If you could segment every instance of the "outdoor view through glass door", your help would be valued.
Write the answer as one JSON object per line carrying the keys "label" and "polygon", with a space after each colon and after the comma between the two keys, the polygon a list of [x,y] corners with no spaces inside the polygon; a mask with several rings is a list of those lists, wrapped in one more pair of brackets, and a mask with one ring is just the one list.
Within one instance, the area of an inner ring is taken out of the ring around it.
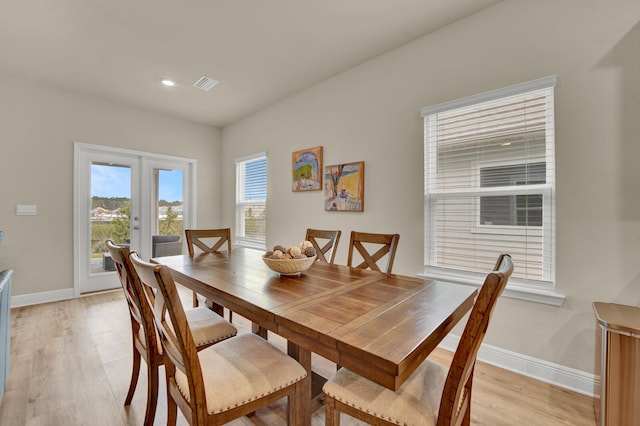
{"label": "outdoor view through glass door", "polygon": [[86,293],[120,287],[114,265],[106,247],[106,241],[110,239],[117,244],[124,245],[139,252],[143,258],[157,257],[181,254],[183,250],[183,228],[194,221],[188,213],[192,210],[190,193],[194,164],[192,160],[97,147],[77,143],[76,162],[76,219],[76,251],[75,284],[76,294]]}
{"label": "outdoor view through glass door", "polygon": [[91,243],[90,248],[90,274],[115,270],[113,262],[107,252],[105,241],[110,239],[117,244],[126,244],[130,247],[131,237],[130,225],[131,219],[131,167],[123,165],[105,164],[94,162],[91,166],[91,187],[90,234]]}
{"label": "outdoor view through glass door", "polygon": [[169,170],[153,168],[155,184],[157,189],[154,193],[154,207],[155,218],[152,223],[153,227],[152,240],[152,250],[151,257],[158,257],[176,255],[182,253],[183,241],[183,226],[184,222],[183,213],[183,170]]}

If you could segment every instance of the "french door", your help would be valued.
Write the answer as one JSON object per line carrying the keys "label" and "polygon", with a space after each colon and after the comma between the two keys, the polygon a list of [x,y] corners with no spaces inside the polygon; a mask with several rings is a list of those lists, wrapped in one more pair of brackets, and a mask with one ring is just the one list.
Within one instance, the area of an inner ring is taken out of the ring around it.
{"label": "french door", "polygon": [[106,248],[106,240],[125,245],[136,251],[145,259],[183,253],[183,229],[195,226],[195,201],[193,196],[195,177],[195,160],[178,157],[85,144],[75,143],[74,200],[74,293],[77,295],[120,287],[112,260]]}

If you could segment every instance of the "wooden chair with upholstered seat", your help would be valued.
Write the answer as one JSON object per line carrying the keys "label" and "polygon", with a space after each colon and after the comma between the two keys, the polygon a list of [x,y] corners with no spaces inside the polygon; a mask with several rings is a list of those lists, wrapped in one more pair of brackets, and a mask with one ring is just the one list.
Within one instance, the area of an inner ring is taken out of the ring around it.
{"label": "wooden chair with upholstered seat", "polygon": [[289,424],[300,425],[299,408],[303,397],[310,398],[302,382],[307,373],[304,368],[292,358],[255,334],[245,333],[219,343],[200,352],[196,352],[194,336],[187,320],[169,269],[163,265],[156,265],[142,261],[135,252],[130,255],[133,266],[143,283],[156,289],[156,298],[148,303],[154,303],[154,321],[158,330],[165,356],[168,414],[167,425],[175,425],[178,406],[190,425],[220,425],[250,413],[261,407],[271,404],[284,397],[288,397],[288,410]]}
{"label": "wooden chair with upholstered seat", "polygon": [[[155,297],[150,288],[143,287],[129,259],[130,250],[126,247],[118,246],[109,240],[106,244],[112,258],[128,304],[131,322],[133,357],[133,366],[129,389],[126,396],[124,405],[130,405],[136,388],[140,369],[141,357],[147,365],[147,401],[144,425],[152,425],[154,420],[158,394],[158,374],[159,366],[164,364],[162,351],[153,320],[152,309],[147,300]],[[185,315],[192,326],[196,337],[196,346],[199,351],[220,341],[236,335],[237,329],[221,317],[206,308],[202,307],[188,310]],[[147,298],[143,295],[145,291],[149,293]]]}
{"label": "wooden chair with upholstered seat", "polygon": [[223,228],[221,229],[186,229],[185,233],[189,255],[194,256],[196,247],[206,253],[218,252],[226,242],[227,247],[227,251],[231,252],[231,232],[230,228]]}
{"label": "wooden chair with upholstered seat", "polygon": [[[322,230],[312,229],[308,228],[306,232],[305,240],[309,241],[316,250],[317,256],[317,260],[332,264],[333,264],[336,255],[337,249],[341,234],[341,230]],[[323,246],[320,246],[321,242]]]}
{"label": "wooden chair with upholstered seat", "polygon": [[[206,253],[218,252],[226,244],[228,254],[231,250],[231,228],[222,228],[220,229],[186,229],[185,231],[186,241],[189,254],[192,258],[195,254],[195,249],[197,248]],[[199,304],[197,293],[193,291],[193,306],[196,308]],[[232,313],[230,310],[229,315],[229,321],[232,321]],[[218,311],[222,311],[221,306],[218,310]]]}
{"label": "wooden chair with upholstered seat", "polygon": [[[386,273],[391,273],[398,243],[400,237],[399,234],[384,234],[368,233],[352,231],[350,240],[347,265],[362,269],[369,269]],[[362,259],[361,263],[354,265],[354,249]],[[378,265],[377,262],[385,257],[386,254],[386,264],[381,269]],[[372,254],[369,253],[374,249],[368,249],[367,246],[374,246],[377,250]]]}
{"label": "wooden chair with upholstered seat", "polygon": [[371,424],[380,425],[453,426],[470,424],[471,394],[473,375],[477,353],[484,338],[495,305],[513,270],[513,264],[509,255],[502,254],[499,258],[494,271],[487,275],[473,307],[449,369],[428,359],[423,362],[403,385],[395,392],[366,379],[344,368],[340,369],[323,387],[325,395],[325,424],[329,426],[340,425],[340,411]]}

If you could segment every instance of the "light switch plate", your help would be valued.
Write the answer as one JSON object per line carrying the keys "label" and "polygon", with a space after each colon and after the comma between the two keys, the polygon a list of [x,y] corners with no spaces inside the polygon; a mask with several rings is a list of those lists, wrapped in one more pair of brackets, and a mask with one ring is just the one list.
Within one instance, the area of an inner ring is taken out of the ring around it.
{"label": "light switch plate", "polygon": [[17,205],[16,208],[16,215],[37,215],[37,206],[35,205]]}

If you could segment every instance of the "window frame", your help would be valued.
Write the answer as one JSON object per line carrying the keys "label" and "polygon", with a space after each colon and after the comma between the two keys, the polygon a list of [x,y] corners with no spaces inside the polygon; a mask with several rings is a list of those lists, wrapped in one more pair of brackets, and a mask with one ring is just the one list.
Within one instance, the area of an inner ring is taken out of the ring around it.
{"label": "window frame", "polygon": [[[265,250],[266,246],[266,217],[265,220],[265,236],[264,240],[247,237],[246,234],[245,211],[247,206],[252,205],[256,205],[263,206],[266,216],[267,200],[267,174],[268,160],[266,152],[261,152],[255,154],[236,159],[235,161],[236,171],[236,193],[235,220],[236,224],[235,229],[235,241],[234,245],[238,247],[244,247]],[[265,160],[265,173],[264,192],[265,196],[264,200],[245,200],[246,188],[246,170],[245,168],[246,164],[261,159]]]}
{"label": "window frame", "polygon": [[466,271],[433,266],[438,240],[430,236],[435,234],[437,219],[435,213],[436,201],[452,197],[478,197],[472,208],[475,220],[471,233],[489,233],[496,234],[503,232],[507,235],[519,228],[541,228],[537,226],[480,225],[480,196],[485,195],[522,195],[523,187],[516,185],[512,188],[498,187],[480,187],[480,168],[492,167],[492,161],[496,166],[524,164],[524,160],[520,163],[516,160],[507,159],[503,162],[489,159],[486,163],[475,162],[475,170],[476,188],[434,190],[430,183],[435,182],[438,151],[433,131],[437,113],[448,111],[535,91],[547,90],[546,99],[546,128],[551,124],[551,132],[546,132],[545,147],[546,183],[527,185],[526,193],[542,194],[543,208],[542,235],[548,243],[544,248],[543,259],[548,258],[548,264],[543,263],[542,280],[536,280],[512,277],[504,293],[505,296],[559,306],[563,303],[565,296],[556,292],[555,284],[555,143],[553,130],[555,126],[554,107],[554,90],[556,83],[556,76],[550,76],[539,79],[420,109],[424,121],[424,251],[424,272],[420,275],[426,278],[451,281],[469,285],[480,286],[487,271]]}

